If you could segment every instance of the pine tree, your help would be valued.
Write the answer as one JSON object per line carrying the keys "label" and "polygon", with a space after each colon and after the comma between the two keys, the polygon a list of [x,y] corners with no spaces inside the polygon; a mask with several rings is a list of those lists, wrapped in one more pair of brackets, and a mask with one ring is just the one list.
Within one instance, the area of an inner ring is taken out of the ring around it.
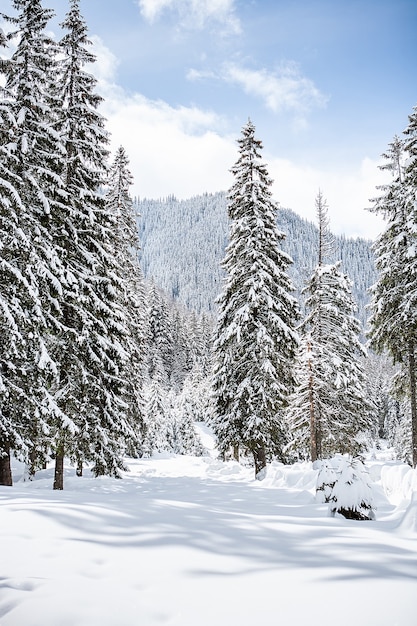
{"label": "pine tree", "polygon": [[86,25],[80,13],[78,0],[71,0],[70,7],[62,26],[66,32],[60,43],[63,55],[57,92],[61,105],[56,111],[56,127],[64,143],[65,155],[63,172],[65,199],[64,208],[54,224],[53,235],[65,267],[65,283],[60,303],[62,314],[61,331],[54,344],[56,358],[59,362],[56,396],[66,421],[58,420],[54,423],[53,444],[56,461],[54,488],[63,489],[62,472],[63,460],[65,455],[76,461],[81,474],[82,462],[93,462],[93,473],[119,476],[120,469],[124,468],[123,457],[128,441],[134,440],[136,435],[127,418],[126,389],[127,384],[123,376],[129,355],[125,349],[128,325],[122,301],[124,287],[116,258],[119,243],[117,215],[113,215],[107,203],[102,190],[107,180],[108,136],[103,118],[96,110],[102,99],[95,91],[96,79],[84,70],[85,65],[95,61],[94,56],[86,49],[89,44]]}
{"label": "pine tree", "polygon": [[324,460],[320,462],[316,486],[316,501],[322,503],[326,503],[330,502],[332,495],[332,491],[337,479],[337,474],[330,460]]}
{"label": "pine tree", "polygon": [[[322,428],[323,416],[329,413],[331,400],[328,391],[329,381],[325,366],[325,359],[323,346],[324,332],[322,318],[322,293],[316,302],[314,311],[315,323],[313,329],[308,328],[305,320],[301,325],[301,340],[297,358],[296,374],[297,384],[287,415],[291,431],[296,435],[289,447],[296,448],[298,457],[306,458],[310,457],[313,462],[322,457]],[[319,272],[332,256],[334,252],[334,241],[329,229],[328,206],[320,190],[315,201],[318,224],[318,243],[316,272]],[[311,288],[307,287],[301,294],[310,293],[311,298]],[[313,279],[314,275],[310,280],[310,286]],[[309,456],[307,452],[309,446]]]}
{"label": "pine tree", "polygon": [[13,432],[6,435],[6,447],[15,447],[30,463],[30,475],[34,472],[36,465],[45,462],[50,421],[61,413],[51,392],[56,376],[56,366],[49,352],[49,338],[53,336],[59,310],[57,299],[62,290],[62,266],[51,236],[51,222],[62,201],[62,180],[60,175],[63,147],[53,125],[53,116],[47,92],[55,66],[56,46],[44,32],[53,12],[43,8],[40,0],[14,0],[13,7],[19,12],[16,17],[3,16],[15,27],[9,38],[18,38],[16,49],[10,60],[1,64],[5,77],[4,98],[1,107],[2,129],[0,133],[2,158],[1,175],[1,241],[2,303],[4,326],[2,358],[2,386],[4,393],[2,412]]}
{"label": "pine tree", "polygon": [[163,370],[163,374],[164,384],[167,385],[172,371],[173,353],[172,320],[172,316],[165,296],[159,288],[152,282],[149,287],[146,300],[147,300],[148,339],[147,348],[147,366],[148,376],[152,378],[157,365]]}
{"label": "pine tree", "polygon": [[330,511],[332,515],[337,513],[348,519],[359,520],[371,520],[375,519],[374,507],[372,490],[368,474],[365,467],[359,458],[346,457],[342,457],[339,461],[338,467],[336,471],[336,481],[333,486],[330,498]]}
{"label": "pine tree", "polygon": [[317,455],[319,459],[337,453],[335,452],[357,454],[362,450],[365,442],[364,437],[370,428],[370,407],[366,398],[365,379],[360,358],[366,353],[360,341],[360,324],[354,315],[355,309],[351,284],[347,276],[340,271],[340,263],[317,267],[308,287],[309,295],[306,302],[309,312],[304,321],[305,326],[316,345],[318,355],[314,369],[318,374],[319,386],[317,392],[320,397]]}
{"label": "pine tree", "polygon": [[[372,211],[382,214],[388,223],[375,243],[376,265],[379,272],[378,280],[372,289],[372,316],[370,322],[370,337],[372,346],[379,352],[388,351],[394,362],[400,365],[402,378],[408,390],[411,411],[412,461],[413,466],[417,466],[417,400],[416,377],[417,323],[416,311],[417,239],[417,210],[416,201],[417,179],[417,109],[414,109],[409,125],[405,132],[408,137],[405,141],[396,136],[383,156],[386,162],[383,167],[392,173],[393,178],[390,183],[381,187],[381,196],[373,200]],[[403,164],[408,156],[408,165]]]}
{"label": "pine tree", "polygon": [[301,348],[298,355],[296,374],[298,382],[287,416],[294,436],[290,448],[297,449],[297,455],[302,458],[320,459],[338,452],[358,453],[364,443],[364,434],[371,428],[370,407],[366,399],[365,378],[360,358],[365,352],[360,340],[361,329],[359,321],[354,317],[355,307],[350,280],[340,271],[340,263],[332,264],[327,263],[333,253],[333,243],[331,234],[328,228],[327,205],[320,191],[316,199],[316,205],[319,227],[318,263],[305,290],[307,314],[300,328],[302,332]]}
{"label": "pine tree", "polygon": [[278,230],[276,220],[276,206],[271,197],[270,187],[272,182],[261,159],[262,142],[255,138],[255,126],[249,121],[242,131],[242,137],[238,140],[240,156],[231,171],[236,179],[229,193],[230,239],[222,265],[226,273],[224,289],[218,301],[219,317],[215,334],[214,361],[214,393],[216,408],[213,426],[223,453],[231,446],[239,445],[250,451],[254,460],[256,478],[263,478],[267,460],[272,454],[282,457],[285,440],[281,415],[293,386],[292,367],[298,340],[294,327],[298,312],[297,303],[291,295],[292,285],[287,273],[291,260],[279,247],[285,236]]}
{"label": "pine tree", "polygon": [[[127,395],[125,399],[128,406],[128,419],[140,439],[143,437],[144,421],[143,415],[144,411],[142,389],[145,364],[145,342],[147,334],[145,315],[145,287],[139,264],[139,241],[137,225],[137,218],[129,191],[133,178],[128,168],[129,162],[124,148],[120,147],[117,151],[109,176],[108,189],[106,196],[108,210],[117,218],[117,240],[116,259],[123,286],[121,304],[125,311],[127,322],[127,333],[125,341],[125,349],[128,356],[123,375],[127,383],[126,389]],[[140,447],[136,450],[130,444],[129,449],[134,456],[140,453]]]}
{"label": "pine tree", "polygon": [[166,375],[159,353],[155,355],[153,374],[144,389],[145,405],[145,434],[143,442],[143,451],[144,455],[150,457],[155,452],[161,452],[169,448],[168,441],[168,426],[171,419],[170,412],[170,407],[167,398],[168,393],[166,384],[167,382]]}

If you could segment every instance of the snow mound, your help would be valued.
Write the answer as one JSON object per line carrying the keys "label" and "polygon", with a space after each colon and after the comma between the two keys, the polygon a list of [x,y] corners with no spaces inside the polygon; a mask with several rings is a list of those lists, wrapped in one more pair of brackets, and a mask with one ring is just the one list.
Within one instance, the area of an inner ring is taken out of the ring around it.
{"label": "snow mound", "polygon": [[396,465],[386,465],[381,468],[381,483],[388,499],[393,503],[398,503],[404,499],[411,499],[413,493],[417,491],[417,468],[412,469],[409,465],[403,464],[398,464]]}
{"label": "snow mound", "polygon": [[412,495],[411,501],[405,512],[404,516],[398,528],[399,532],[408,536],[411,534],[417,534],[417,491],[414,491]]}

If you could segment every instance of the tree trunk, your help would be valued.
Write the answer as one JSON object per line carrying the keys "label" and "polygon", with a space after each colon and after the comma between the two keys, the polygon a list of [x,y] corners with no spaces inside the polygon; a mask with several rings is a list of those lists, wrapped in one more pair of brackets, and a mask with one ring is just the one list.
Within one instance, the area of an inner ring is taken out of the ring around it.
{"label": "tree trunk", "polygon": [[12,475],[10,457],[10,445],[6,443],[2,445],[3,451],[0,455],[0,485],[7,486],[13,486]]}
{"label": "tree trunk", "polygon": [[417,409],[416,386],[416,373],[415,366],[416,368],[415,355],[415,345],[412,339],[409,342],[409,374],[410,386],[411,408],[412,442],[412,461],[413,467],[417,467]]}
{"label": "tree trunk", "polygon": [[64,486],[63,484],[64,472],[64,446],[60,445],[57,449],[56,453],[55,462],[55,467],[53,489],[56,490],[63,490]]}
{"label": "tree trunk", "polygon": [[252,449],[252,453],[254,458],[255,468],[255,478],[258,480],[262,480],[265,478],[266,462],[266,455],[264,446],[258,446]]}
{"label": "tree trunk", "polygon": [[34,480],[35,475],[37,468],[37,454],[36,447],[34,446],[29,453],[29,462],[27,468],[27,479],[30,481]]}
{"label": "tree trunk", "polygon": [[[308,359],[309,379],[308,385],[309,389],[309,395],[310,417],[310,448],[311,460],[312,462],[316,461],[318,457],[317,448],[317,428],[315,412],[313,389],[314,379],[313,373],[312,362],[311,358]],[[309,341],[307,347],[308,352],[311,352],[311,344]]]}
{"label": "tree trunk", "polygon": [[235,461],[239,462],[239,444],[234,444],[233,447],[233,457]]}

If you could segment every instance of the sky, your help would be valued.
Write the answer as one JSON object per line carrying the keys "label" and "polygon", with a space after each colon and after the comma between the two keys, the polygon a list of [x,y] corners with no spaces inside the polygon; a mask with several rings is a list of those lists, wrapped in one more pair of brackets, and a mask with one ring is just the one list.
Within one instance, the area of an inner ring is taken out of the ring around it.
{"label": "sky", "polygon": [[376,520],[360,521],[328,516],[328,504],[317,503],[315,495],[317,472],[309,463],[290,465],[271,463],[264,481],[255,481],[252,468],[218,460],[212,437],[204,424],[196,424],[208,452],[202,457],[160,454],[148,459],[129,459],[129,470],[120,480],[107,477],[93,478],[87,469],[79,479],[71,466],[65,463],[64,491],[52,491],[53,466],[37,473],[33,482],[21,482],[23,466],[13,462],[14,487],[0,487],[1,520],[0,551],[0,625],[5,626],[209,626],[269,624],[324,626],[414,626],[417,606],[417,470],[393,461],[389,449],[383,448],[367,461]]}
{"label": "sky", "polygon": [[[331,229],[338,234],[373,238],[384,228],[381,219],[365,210],[378,192],[375,187],[387,180],[378,169],[380,158],[395,134],[401,135],[417,102],[417,3],[413,0],[224,0],[81,0],[81,11],[86,20],[97,61],[91,70],[99,79],[98,91],[105,99],[102,109],[111,135],[112,152],[122,144],[129,155],[134,182],[131,194],[142,198],[178,197],[187,198],[201,193],[227,190],[233,182],[230,170],[239,155],[236,141],[249,117],[254,124],[273,185],[273,199],[310,220],[316,220],[315,199],[320,189],[328,204]],[[58,38],[62,35],[59,26],[68,8],[66,0],[51,0],[43,4],[55,10],[57,17],[49,26]],[[10,0],[3,0],[3,12],[14,14]]]}

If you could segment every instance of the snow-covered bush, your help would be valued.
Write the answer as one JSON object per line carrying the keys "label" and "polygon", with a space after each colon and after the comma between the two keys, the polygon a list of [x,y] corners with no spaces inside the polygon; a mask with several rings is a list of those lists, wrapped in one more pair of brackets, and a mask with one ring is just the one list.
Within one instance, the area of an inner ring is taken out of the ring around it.
{"label": "snow-covered bush", "polygon": [[316,486],[316,501],[322,503],[327,503],[331,500],[332,491],[337,479],[336,471],[329,460],[324,460],[320,462],[316,462],[319,464],[319,469]]}
{"label": "snow-covered bush", "polygon": [[359,458],[341,457],[336,474],[337,478],[332,490],[330,498],[330,511],[333,516],[337,513],[348,519],[361,520],[370,520],[375,519],[373,507],[373,499],[371,486],[368,474],[362,462]]}

